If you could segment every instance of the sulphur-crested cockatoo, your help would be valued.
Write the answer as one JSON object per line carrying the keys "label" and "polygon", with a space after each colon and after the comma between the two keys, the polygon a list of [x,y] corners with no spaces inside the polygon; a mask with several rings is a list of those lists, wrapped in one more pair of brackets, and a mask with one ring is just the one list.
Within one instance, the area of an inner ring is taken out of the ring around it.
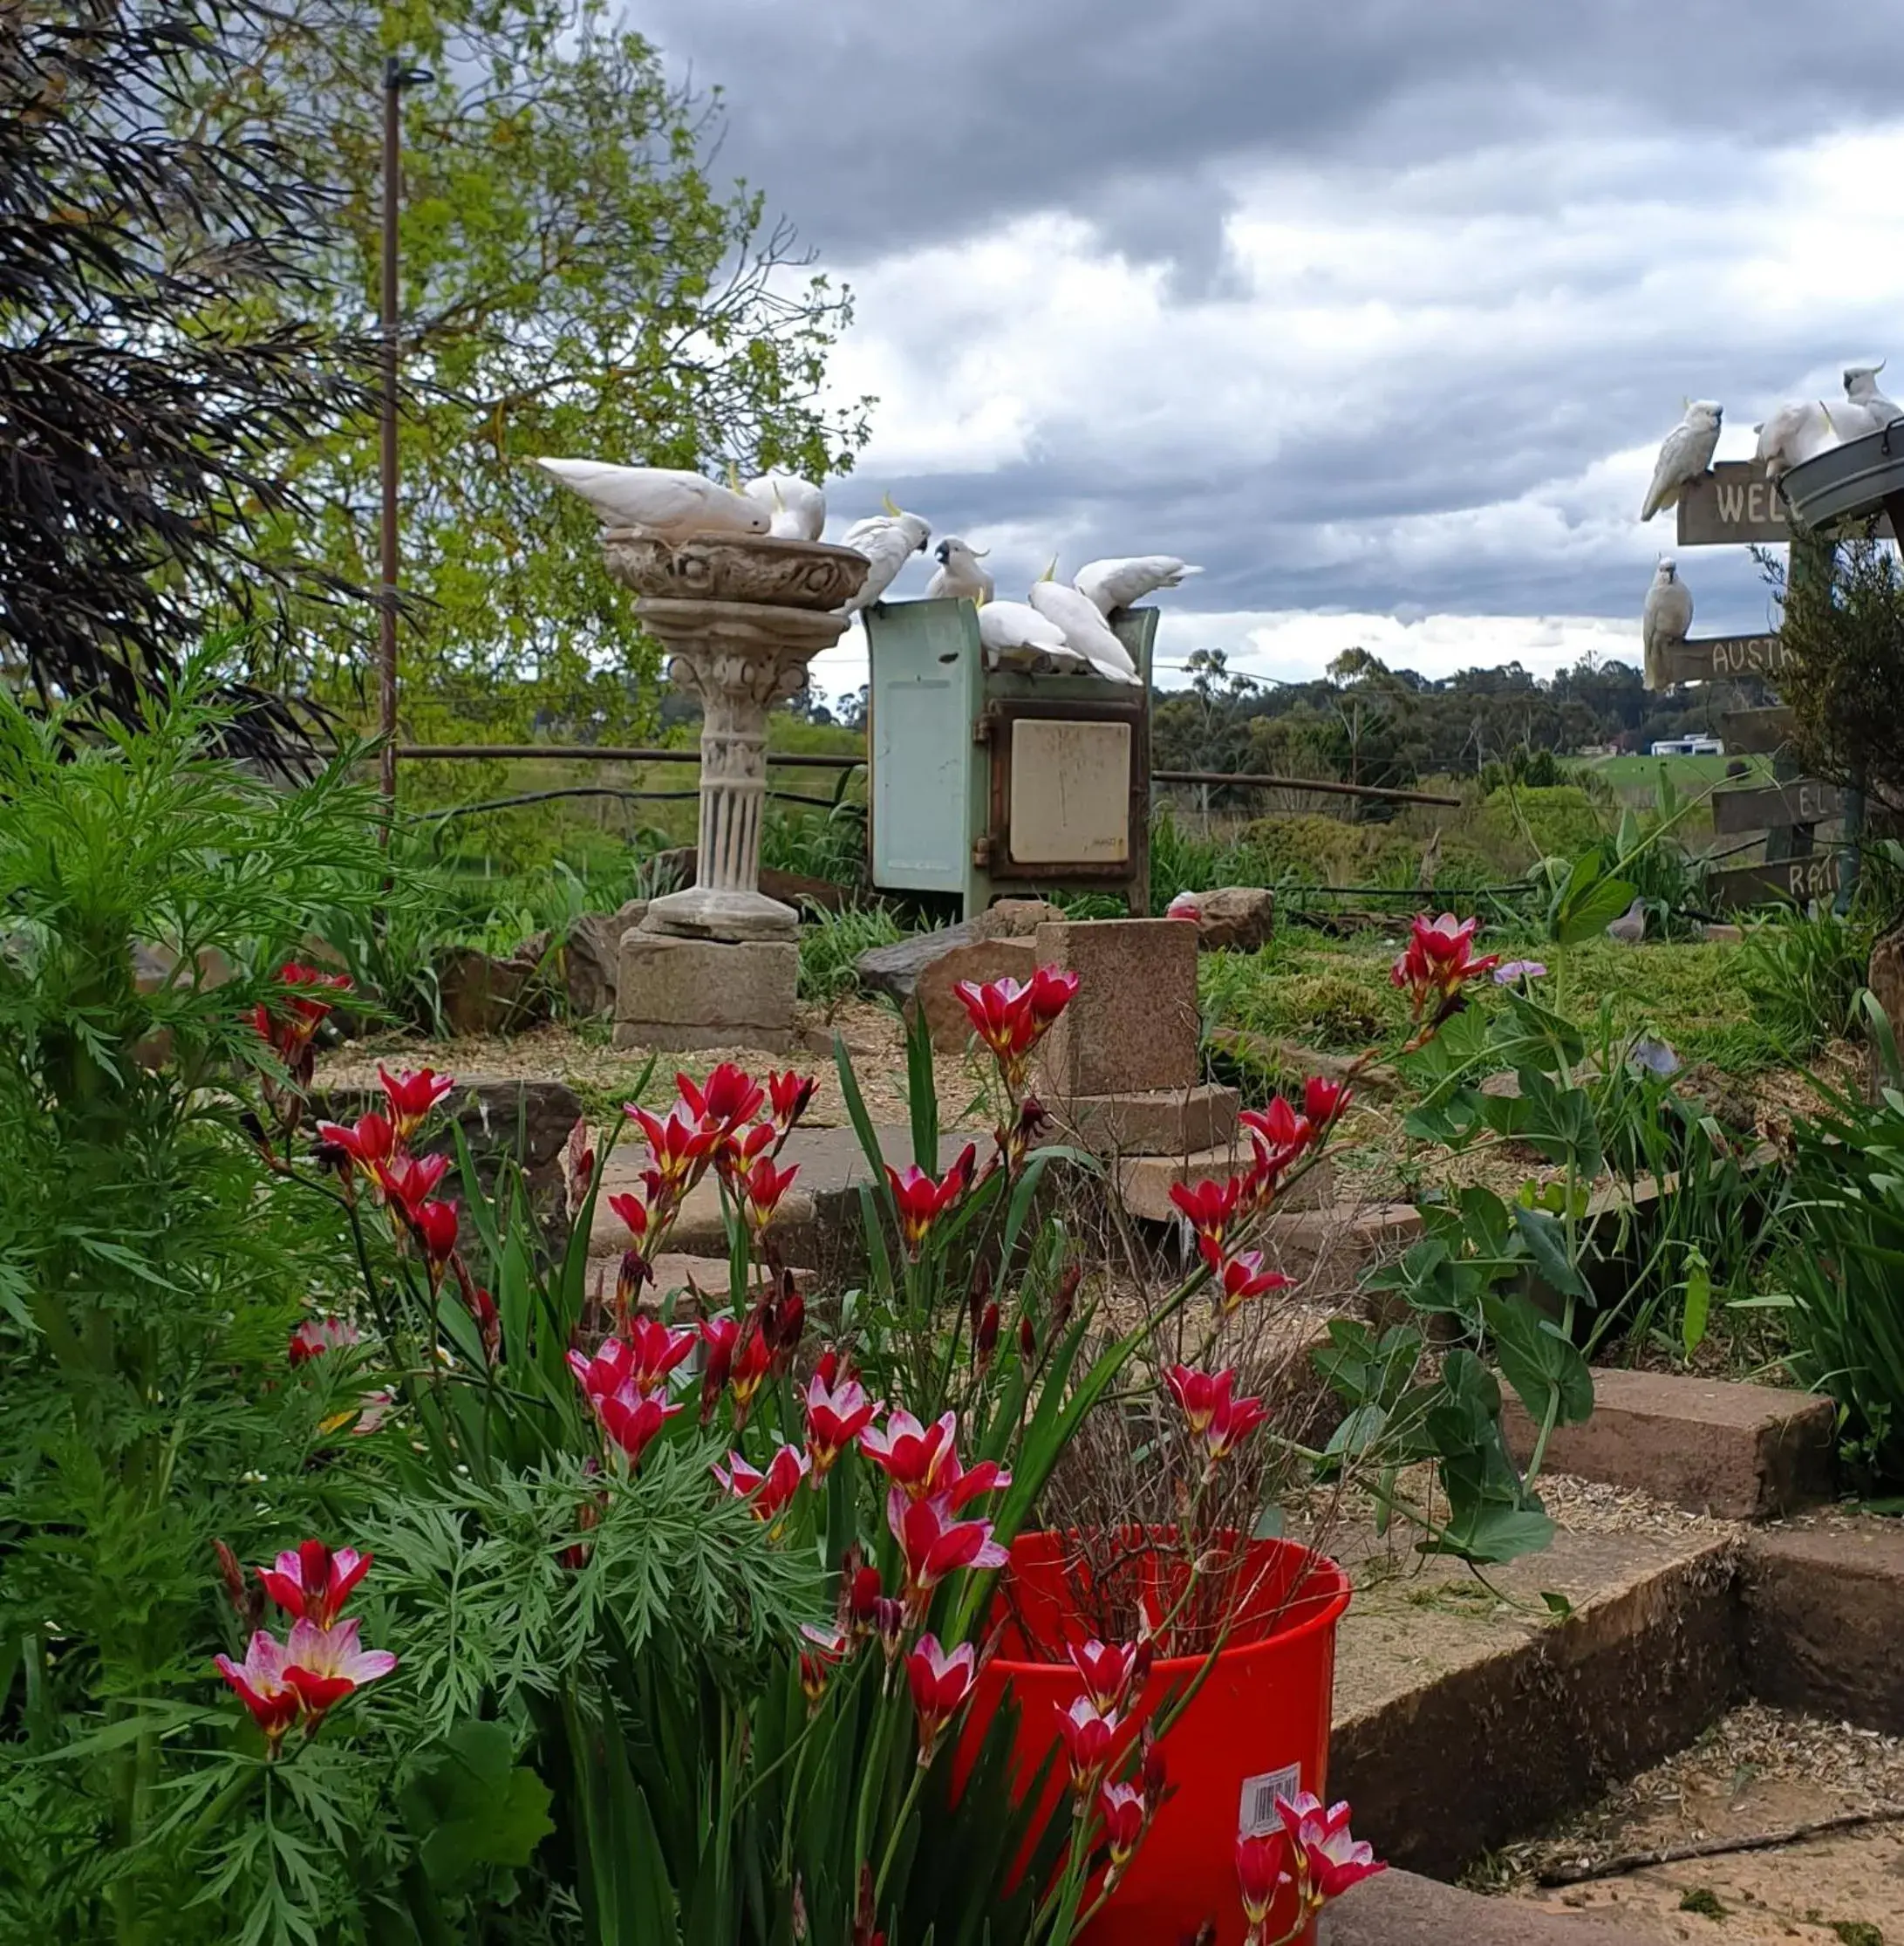
{"label": "sulphur-crested cockatoo", "polygon": [[1757,458],[1764,464],[1768,478],[1775,481],[1789,469],[1837,446],[1849,431],[1853,437],[1869,428],[1862,411],[1850,406],[1828,406],[1819,399],[1782,404],[1757,428]]}
{"label": "sulphur-crested cockatoo", "polygon": [[821,540],[826,520],[826,500],[821,488],[797,475],[773,471],[749,481],[742,490],[750,498],[768,508],[770,517],[769,533],[777,537],[813,541]]}
{"label": "sulphur-crested cockatoo", "polygon": [[996,591],[993,577],[979,564],[983,556],[961,538],[947,536],[933,551],[940,565],[930,580],[925,591],[928,598],[969,598],[980,604],[989,602]]}
{"label": "sulphur-crested cockatoo", "polygon": [[901,510],[887,495],[884,498],[885,513],[856,522],[843,536],[841,544],[863,555],[870,563],[870,570],[860,591],[844,604],[843,612],[851,615],[878,602],[913,553],[924,552],[931,537],[930,525],[921,517]]}
{"label": "sulphur-crested cockatoo", "polygon": [[1682,418],[1663,440],[1640,516],[1642,522],[1650,521],[1658,512],[1676,505],[1683,488],[1703,475],[1710,465],[1721,434],[1722,407],[1717,402],[1707,400],[1688,401]]}
{"label": "sulphur-crested cockatoo", "polygon": [[691,471],[620,466],[589,461],[543,457],[536,463],[593,506],[604,525],[635,527],[674,543],[699,533],[766,534],[769,529],[770,512],[754,501]]}
{"label": "sulphur-crested cockatoo", "polygon": [[1201,573],[1204,569],[1172,556],[1152,556],[1095,560],[1078,570],[1072,584],[1092,602],[1101,614],[1108,617],[1114,610],[1128,607],[1152,591],[1177,587],[1184,578]]}
{"label": "sulphur-crested cockatoo", "polygon": [[1668,687],[1665,656],[1668,648],[1684,640],[1693,618],[1694,604],[1690,592],[1677,577],[1675,563],[1671,556],[1661,556],[1642,607],[1642,639],[1645,688],[1652,692]]}
{"label": "sulphur-crested cockatoo", "polygon": [[1904,411],[1882,394],[1876,382],[1885,360],[1876,365],[1857,365],[1845,368],[1843,378],[1847,399],[1861,407],[1882,427],[1904,415]]}
{"label": "sulphur-crested cockatoo", "polygon": [[1089,662],[1094,669],[1108,679],[1135,685],[1140,682],[1134,662],[1095,604],[1076,588],[1056,582],[1054,560],[1044,578],[1034,584],[1027,597],[1030,605],[1061,630],[1067,646]]}
{"label": "sulphur-crested cockatoo", "polygon": [[1083,670],[1090,666],[1067,645],[1063,629],[1027,603],[989,600],[977,608],[980,641],[991,658],[1015,667],[1045,658],[1061,668]]}

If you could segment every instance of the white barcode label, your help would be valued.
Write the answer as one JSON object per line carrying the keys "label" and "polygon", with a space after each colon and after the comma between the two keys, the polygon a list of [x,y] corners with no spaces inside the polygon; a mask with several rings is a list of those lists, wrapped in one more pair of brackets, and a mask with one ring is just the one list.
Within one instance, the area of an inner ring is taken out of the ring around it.
{"label": "white barcode label", "polygon": [[1239,1836],[1246,1838],[1268,1833],[1280,1827],[1277,1806],[1279,1798],[1293,1802],[1300,1790],[1299,1766],[1293,1765],[1277,1772],[1249,1777],[1244,1780],[1240,1796]]}

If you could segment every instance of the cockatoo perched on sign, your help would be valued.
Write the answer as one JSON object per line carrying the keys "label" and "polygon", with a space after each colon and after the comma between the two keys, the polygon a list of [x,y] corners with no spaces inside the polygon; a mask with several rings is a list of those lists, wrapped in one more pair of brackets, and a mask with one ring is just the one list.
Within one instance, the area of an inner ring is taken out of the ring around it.
{"label": "cockatoo perched on sign", "polygon": [[852,615],[878,602],[912,554],[925,551],[931,536],[930,526],[923,518],[899,509],[888,495],[884,497],[885,513],[856,522],[843,536],[841,544],[862,554],[870,562],[870,570],[860,591],[843,605],[843,612]]}
{"label": "cockatoo perched on sign", "polygon": [[960,538],[950,537],[942,540],[933,553],[940,565],[929,581],[925,592],[928,598],[969,598],[981,605],[991,601],[996,590],[993,577],[978,564],[984,556]]}
{"label": "cockatoo perched on sign", "polygon": [[772,471],[748,481],[742,490],[747,496],[768,507],[770,514],[769,533],[774,536],[816,542],[822,536],[826,518],[825,495],[820,488],[800,476]]}
{"label": "cockatoo perched on sign", "polygon": [[1177,587],[1184,578],[1201,573],[1203,569],[1171,556],[1150,556],[1097,560],[1088,563],[1078,570],[1072,584],[1107,618],[1114,610],[1129,607],[1151,591]]}
{"label": "cockatoo perched on sign", "polygon": [[1710,465],[1720,436],[1723,409],[1716,401],[1688,401],[1682,419],[1662,442],[1640,517],[1643,522],[1677,503],[1683,488],[1703,475]]}
{"label": "cockatoo perched on sign", "polygon": [[1675,563],[1671,556],[1661,556],[1645,598],[1642,611],[1643,680],[1647,691],[1657,691],[1669,687],[1664,652],[1670,646],[1684,641],[1693,618],[1694,601],[1685,584],[1677,578]]}
{"label": "cockatoo perched on sign", "polygon": [[1025,602],[989,600],[978,607],[978,622],[980,641],[989,656],[1009,666],[1047,659],[1061,668],[1082,671],[1090,666],[1067,645],[1064,630]]}
{"label": "cockatoo perched on sign", "polygon": [[1880,361],[1879,365],[1850,366],[1844,370],[1843,380],[1848,400],[1862,408],[1882,427],[1904,415],[1904,411],[1884,396],[1878,389],[1877,379],[1886,361]]}
{"label": "cockatoo perched on sign", "polygon": [[1089,598],[1076,589],[1054,581],[1055,559],[1042,579],[1032,586],[1027,597],[1032,608],[1061,629],[1067,646],[1085,659],[1100,675],[1110,680],[1136,685],[1141,681],[1128,651],[1107,625],[1103,614]]}
{"label": "cockatoo perched on sign", "polygon": [[766,534],[768,530],[770,513],[758,503],[696,473],[660,468],[626,467],[587,461],[544,457],[536,463],[593,506],[604,525],[635,527],[675,544],[698,533]]}

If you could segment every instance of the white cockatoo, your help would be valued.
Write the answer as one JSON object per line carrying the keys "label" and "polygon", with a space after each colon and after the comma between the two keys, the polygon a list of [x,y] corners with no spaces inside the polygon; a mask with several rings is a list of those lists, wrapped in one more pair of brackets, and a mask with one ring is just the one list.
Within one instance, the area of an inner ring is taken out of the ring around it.
{"label": "white cockatoo", "polygon": [[949,536],[940,542],[933,554],[940,564],[929,581],[925,592],[928,598],[970,598],[979,605],[990,602],[996,590],[993,577],[978,564],[985,555],[971,548],[963,539]]}
{"label": "white cockatoo", "polygon": [[991,659],[1009,665],[1019,665],[1046,659],[1062,668],[1082,670],[1090,666],[1067,645],[1063,629],[1025,602],[988,600],[977,608],[979,640]]}
{"label": "white cockatoo", "polygon": [[1658,512],[1676,505],[1683,488],[1703,476],[1711,464],[1721,432],[1723,408],[1716,401],[1694,400],[1687,402],[1682,418],[1663,440],[1640,516],[1642,522],[1651,520]]}
{"label": "white cockatoo", "polygon": [[883,499],[886,512],[856,522],[843,536],[841,544],[863,555],[872,565],[860,591],[844,604],[843,611],[850,616],[878,602],[913,553],[924,552],[931,537],[931,528],[925,519],[899,509],[888,495]]}
{"label": "white cockatoo", "polygon": [[1693,618],[1694,604],[1689,591],[1677,577],[1675,562],[1671,556],[1662,556],[1642,607],[1643,680],[1648,692],[1669,687],[1666,674],[1665,651],[1685,639]]}
{"label": "white cockatoo", "polygon": [[1768,478],[1775,481],[1789,469],[1839,444],[1848,427],[1839,421],[1856,420],[1853,436],[1868,429],[1863,413],[1849,406],[1830,407],[1819,399],[1782,404],[1757,428],[1757,458],[1764,464]]}
{"label": "white cockatoo", "polygon": [[768,507],[770,516],[769,533],[776,537],[817,542],[822,538],[826,519],[826,500],[821,488],[799,476],[780,472],[768,472],[748,481],[742,490],[747,496]]}
{"label": "white cockatoo", "polygon": [[1843,381],[1848,400],[1864,409],[1882,427],[1904,415],[1904,411],[1883,395],[1878,387],[1877,379],[1884,366],[1884,360],[1876,365],[1849,366],[1844,370]]}
{"label": "white cockatoo", "polygon": [[593,507],[604,525],[635,527],[674,544],[699,533],[767,534],[770,522],[769,511],[756,502],[694,473],[671,469],[620,466],[590,461],[543,457],[535,462]]}
{"label": "white cockatoo", "polygon": [[1054,559],[1043,579],[1034,584],[1027,596],[1030,605],[1061,629],[1068,647],[1085,659],[1100,675],[1110,680],[1136,685],[1140,679],[1129,654],[1109,626],[1100,608],[1076,588],[1056,582]]}
{"label": "white cockatoo", "polygon": [[1160,556],[1100,559],[1083,565],[1074,577],[1073,586],[1092,602],[1101,614],[1108,617],[1114,610],[1129,607],[1151,591],[1177,587],[1184,578],[1205,571],[1177,557]]}

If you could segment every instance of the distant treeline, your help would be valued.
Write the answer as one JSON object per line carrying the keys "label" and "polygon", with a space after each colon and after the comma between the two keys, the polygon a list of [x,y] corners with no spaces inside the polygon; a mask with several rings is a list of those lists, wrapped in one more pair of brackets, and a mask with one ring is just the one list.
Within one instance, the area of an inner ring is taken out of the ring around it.
{"label": "distant treeline", "polygon": [[1265,772],[1403,786],[1424,776],[1478,775],[1491,765],[1512,764],[1517,753],[1577,754],[1593,747],[1643,752],[1655,740],[1716,730],[1722,712],[1772,700],[1756,682],[1709,684],[1661,695],[1644,690],[1639,668],[1624,663],[1585,661],[1546,679],[1514,663],[1433,679],[1389,667],[1363,650],[1353,649],[1334,659],[1326,677],[1310,682],[1266,683],[1231,672],[1222,651],[1191,656],[1190,686],[1159,694],[1155,707],[1153,743],[1157,767]]}

